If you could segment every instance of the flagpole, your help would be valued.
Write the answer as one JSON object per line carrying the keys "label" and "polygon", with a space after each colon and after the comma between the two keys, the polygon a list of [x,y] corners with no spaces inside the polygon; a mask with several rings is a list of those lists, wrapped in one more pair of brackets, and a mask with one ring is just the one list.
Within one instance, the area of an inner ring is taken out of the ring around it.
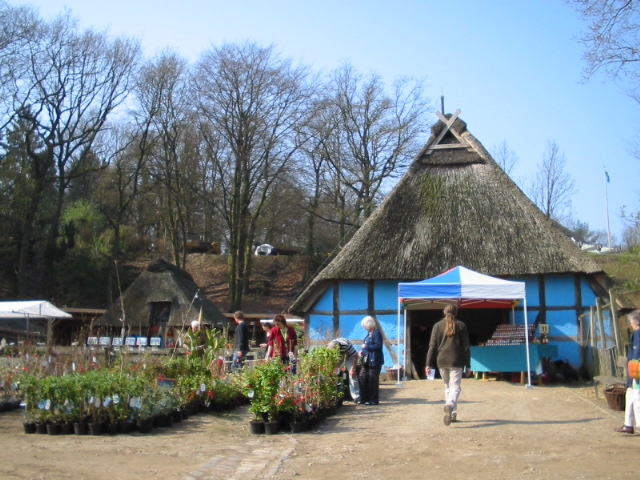
{"label": "flagpole", "polygon": [[608,184],[610,180],[609,177],[605,167],[604,171],[605,175],[605,195],[606,215],[607,223],[608,241],[608,245],[609,251],[611,248],[611,241],[610,224],[609,217],[608,194]]}

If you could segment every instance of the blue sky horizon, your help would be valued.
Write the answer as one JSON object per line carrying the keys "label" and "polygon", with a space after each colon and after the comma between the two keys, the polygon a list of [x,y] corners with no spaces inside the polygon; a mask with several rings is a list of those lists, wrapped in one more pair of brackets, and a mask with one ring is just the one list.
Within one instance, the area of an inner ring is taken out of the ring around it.
{"label": "blue sky horizon", "polygon": [[[576,11],[564,2],[553,0],[488,0],[483,2],[468,0],[408,0],[397,2],[374,0],[295,2],[288,0],[237,0],[232,2],[185,0],[179,3],[160,0],[89,2],[85,0],[37,0],[10,4],[30,4],[46,19],[68,8],[82,27],[138,38],[148,59],[165,48],[173,48],[193,64],[209,47],[252,40],[264,46],[273,45],[283,55],[326,74],[348,60],[361,74],[379,73],[389,86],[395,78],[405,76],[425,80],[425,91],[439,111],[441,94],[448,114],[458,109],[470,132],[491,152],[504,141],[519,159],[511,175],[521,187],[534,175],[549,142],[554,140],[565,157],[566,170],[576,183],[577,192],[572,199],[573,218],[587,223],[592,230],[607,231],[607,199],[610,230],[616,244],[620,244],[624,225],[619,215],[623,207],[632,212],[640,209],[640,160],[633,155],[634,143],[640,139],[637,134],[640,106],[624,92],[623,86],[599,75],[586,82],[582,77],[584,49],[576,39],[586,26]],[[611,180],[606,184],[604,169]]]}

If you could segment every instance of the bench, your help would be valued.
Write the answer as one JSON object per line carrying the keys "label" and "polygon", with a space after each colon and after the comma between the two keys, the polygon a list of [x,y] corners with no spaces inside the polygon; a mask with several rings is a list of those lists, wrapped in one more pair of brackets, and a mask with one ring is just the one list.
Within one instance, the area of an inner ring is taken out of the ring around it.
{"label": "bench", "polygon": [[[614,376],[600,375],[593,378],[594,382],[595,395],[598,399],[598,388],[599,384],[603,385],[605,389],[610,385],[619,384],[621,383],[626,385],[626,378],[616,377]],[[618,356],[616,359],[616,365],[626,372],[627,366],[627,358],[624,356]]]}

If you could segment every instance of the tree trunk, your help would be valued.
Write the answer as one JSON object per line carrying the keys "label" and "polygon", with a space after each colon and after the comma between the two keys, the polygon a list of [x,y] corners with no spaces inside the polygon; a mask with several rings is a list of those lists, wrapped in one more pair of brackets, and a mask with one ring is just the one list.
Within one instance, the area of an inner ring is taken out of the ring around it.
{"label": "tree trunk", "polygon": [[29,263],[31,256],[31,242],[33,231],[33,225],[42,197],[42,188],[36,188],[34,193],[31,198],[30,205],[24,220],[22,227],[22,234],[19,251],[18,270],[18,298],[26,298],[30,296],[28,278],[29,280]]}

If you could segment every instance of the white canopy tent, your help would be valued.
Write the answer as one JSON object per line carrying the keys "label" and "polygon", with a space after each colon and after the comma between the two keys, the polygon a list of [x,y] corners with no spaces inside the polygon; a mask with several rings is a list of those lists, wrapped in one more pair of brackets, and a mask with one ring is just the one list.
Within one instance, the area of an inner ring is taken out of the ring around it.
{"label": "white canopy tent", "polygon": [[49,302],[44,300],[32,300],[30,301],[12,301],[0,302],[0,318],[71,318],[72,315],[61,310]]}
{"label": "white canopy tent", "polygon": [[0,302],[0,320],[5,319],[19,320],[24,318],[25,324],[25,331],[29,332],[29,319],[43,319],[48,320],[47,333],[48,340],[51,334],[51,323],[53,319],[60,318],[72,318],[72,315],[58,308],[49,302],[44,300],[32,300],[28,301],[10,301]]}
{"label": "white canopy tent", "polygon": [[[525,283],[506,280],[482,274],[461,266],[457,266],[433,278],[415,282],[398,283],[398,332],[400,332],[401,311],[404,322],[404,331],[406,335],[406,311],[413,309],[441,308],[444,304],[454,302],[461,308],[513,308],[519,301],[523,302],[525,332],[528,332],[528,322]],[[527,387],[531,388],[531,371],[528,335],[525,335],[525,346],[528,381]],[[406,373],[406,345],[404,345],[404,369]],[[398,334],[398,348],[400,343]]]}

